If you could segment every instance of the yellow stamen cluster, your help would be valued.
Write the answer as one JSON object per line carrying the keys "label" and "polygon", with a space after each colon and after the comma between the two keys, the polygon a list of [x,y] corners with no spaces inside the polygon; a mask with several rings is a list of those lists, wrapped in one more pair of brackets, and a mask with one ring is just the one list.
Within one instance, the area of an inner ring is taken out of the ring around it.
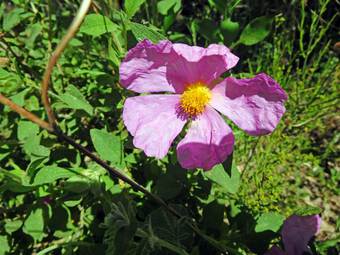
{"label": "yellow stamen cluster", "polygon": [[204,111],[205,107],[210,100],[211,98],[211,93],[209,88],[204,84],[200,82],[192,84],[188,85],[185,90],[181,96],[180,103],[181,109],[188,117],[193,118],[199,115]]}

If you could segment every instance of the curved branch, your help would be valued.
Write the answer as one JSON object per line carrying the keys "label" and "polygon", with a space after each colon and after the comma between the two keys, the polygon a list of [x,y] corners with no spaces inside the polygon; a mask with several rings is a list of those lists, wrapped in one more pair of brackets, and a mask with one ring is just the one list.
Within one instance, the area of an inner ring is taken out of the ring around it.
{"label": "curved branch", "polygon": [[53,129],[56,123],[56,119],[50,104],[50,100],[48,96],[49,85],[52,72],[55,65],[60,56],[70,40],[72,39],[77,31],[83,20],[91,4],[91,0],[83,0],[77,14],[69,28],[66,34],[62,39],[53,53],[49,61],[44,74],[41,86],[41,93],[42,101],[46,111],[50,127]]}
{"label": "curved branch", "polygon": [[39,118],[39,117],[28,111],[22,107],[16,104],[12,101],[4,96],[0,93],[0,103],[6,105],[19,114],[25,118],[35,123],[41,127],[51,132],[53,131],[53,130],[49,124],[45,121]]}

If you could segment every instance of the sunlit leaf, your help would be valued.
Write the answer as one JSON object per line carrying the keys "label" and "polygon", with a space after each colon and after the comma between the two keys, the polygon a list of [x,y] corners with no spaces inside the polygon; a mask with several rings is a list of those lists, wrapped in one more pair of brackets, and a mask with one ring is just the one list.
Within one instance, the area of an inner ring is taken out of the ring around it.
{"label": "sunlit leaf", "polygon": [[115,24],[108,18],[105,16],[98,14],[90,14],[86,16],[84,21],[81,27],[80,28],[80,32],[93,36],[99,36],[105,33],[112,32],[113,32],[119,29],[119,27]]}
{"label": "sunlit leaf", "polygon": [[140,8],[140,6],[147,0],[125,0],[124,7],[128,17],[130,20],[133,17]]}
{"label": "sunlit leaf", "polygon": [[277,213],[269,212],[270,213],[265,213],[261,215],[258,219],[256,223],[255,230],[257,232],[261,232],[265,231],[270,230],[274,232],[277,232],[280,228],[283,223],[285,217]]}
{"label": "sunlit leaf", "polygon": [[133,22],[130,22],[130,27],[132,32],[138,41],[140,41],[144,39],[148,39],[155,43],[159,42],[158,41],[166,39],[166,37],[158,32],[154,29],[150,27],[137,23]]}

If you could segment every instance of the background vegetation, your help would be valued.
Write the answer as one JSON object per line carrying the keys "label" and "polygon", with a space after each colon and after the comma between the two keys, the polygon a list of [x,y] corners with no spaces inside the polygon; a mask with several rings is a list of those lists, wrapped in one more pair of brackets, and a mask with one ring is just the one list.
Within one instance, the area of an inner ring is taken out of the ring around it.
{"label": "background vegetation", "polygon": [[[320,213],[323,220],[321,230],[313,247],[314,254],[340,254],[340,225],[339,114],[339,46],[338,40],[339,4],[336,0],[283,0],[279,1],[251,0],[198,0],[192,1],[170,0],[95,0],[79,31],[66,49],[53,72],[53,91],[49,92],[62,130],[77,141],[169,203],[181,214],[182,218],[176,218],[151,200],[117,179],[112,179],[105,170],[73,148],[57,140],[55,136],[22,118],[7,107],[0,105],[0,254],[256,254],[262,254],[273,244],[278,242],[279,232],[283,219],[294,213],[302,215]],[[132,94],[119,86],[118,66],[127,51],[145,37],[155,42],[167,38],[171,41],[203,46],[213,43],[226,44],[240,58],[240,62],[228,75],[244,78],[263,71],[275,78],[288,93],[287,112],[273,134],[258,138],[251,137],[234,127],[236,142],[233,158],[209,172],[195,171],[187,172],[178,165],[173,151],[162,161],[149,158],[133,147],[131,138],[122,123],[121,112],[124,99]],[[0,5],[0,92],[39,116],[46,118],[40,99],[40,82],[50,55],[68,28],[80,5],[80,1],[62,0],[47,1],[3,0]],[[195,222],[196,232],[188,226],[187,222]]]}

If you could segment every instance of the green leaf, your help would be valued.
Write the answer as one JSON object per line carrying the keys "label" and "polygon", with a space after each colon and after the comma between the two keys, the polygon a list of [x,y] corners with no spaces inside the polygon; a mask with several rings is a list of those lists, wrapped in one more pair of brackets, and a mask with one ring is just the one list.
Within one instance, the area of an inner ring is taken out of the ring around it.
{"label": "green leaf", "polygon": [[238,22],[234,22],[227,18],[220,23],[220,28],[226,44],[229,44],[234,41],[237,37],[239,33],[240,27]]}
{"label": "green leaf", "polygon": [[22,18],[21,13],[22,15],[25,11],[25,10],[21,8],[17,8],[15,9],[14,9],[8,13],[7,12],[4,16],[3,23],[3,28],[5,31],[9,31],[14,27],[19,24]]}
{"label": "green leaf", "polygon": [[111,204],[111,212],[107,214],[102,225],[103,228],[105,228],[104,242],[107,246],[106,253],[104,254],[110,254],[114,255],[127,254],[126,252],[132,244],[132,240],[135,234],[137,226],[136,214],[134,205],[130,202],[124,203],[120,201],[119,202]]}
{"label": "green leaf", "polygon": [[1,68],[0,69],[0,92],[6,92],[10,94],[15,91],[17,92],[19,87],[20,87],[21,82],[20,78],[17,74],[9,72]]}
{"label": "green leaf", "polygon": [[227,172],[225,170],[222,164],[217,164],[212,170],[204,172],[204,176],[211,180],[220,186],[221,186],[224,191],[228,192],[233,194],[236,193],[239,187],[240,183],[240,174],[236,166],[232,164],[231,171],[231,176],[229,176]]}
{"label": "green leaf", "polygon": [[181,7],[181,0],[162,0],[157,3],[157,8],[160,14],[161,13],[163,15],[167,15],[169,10],[174,6],[174,12],[176,13]]}
{"label": "green leaf", "polygon": [[64,189],[75,193],[83,193],[91,188],[91,180],[88,180],[90,179],[79,176],[74,176],[65,181],[64,185]]}
{"label": "green leaf", "polygon": [[44,231],[43,233],[44,227],[43,209],[41,208],[37,208],[33,210],[32,210],[29,215],[26,219],[24,223],[23,232],[33,237],[33,239],[37,241],[41,241],[42,240],[44,236]]}
{"label": "green leaf", "polygon": [[269,212],[270,213],[265,213],[260,216],[257,221],[255,228],[255,232],[262,232],[270,230],[274,232],[277,232],[280,228],[283,223],[285,217],[277,213]]}
{"label": "green leaf", "polygon": [[102,15],[98,14],[90,14],[86,16],[84,21],[80,28],[80,32],[93,36],[99,36],[105,33],[113,32],[119,29],[118,25],[114,24],[110,19]]}
{"label": "green leaf", "polygon": [[47,147],[40,145],[40,141],[41,137],[37,135],[33,136],[31,136],[26,138],[25,143],[23,147],[25,152],[32,157],[30,158],[36,160],[36,157],[40,158],[41,157],[47,157],[50,155],[50,151]]}
{"label": "green leaf", "polygon": [[30,137],[35,136],[39,133],[39,129],[38,125],[33,123],[29,121],[21,120],[18,124],[17,135],[19,140],[22,141]]}
{"label": "green leaf", "polygon": [[154,29],[138,23],[132,22],[129,23],[130,27],[130,28],[133,34],[138,41],[142,41],[144,39],[148,39],[155,43],[160,42],[158,41],[166,39],[166,37],[158,32]]}
{"label": "green leaf", "polygon": [[144,0],[125,0],[124,6],[125,12],[126,12],[129,19],[131,19],[136,13],[140,8],[140,6],[146,1]]}
{"label": "green leaf", "polygon": [[4,227],[6,232],[9,234],[11,234],[16,231],[21,227],[23,223],[22,220],[14,220],[12,221],[8,221],[6,222]]}
{"label": "green leaf", "polygon": [[76,172],[71,170],[62,168],[55,166],[45,166],[38,171],[34,177],[34,179],[32,185],[40,185],[45,184],[52,183],[57,180],[63,178],[67,178],[78,175]]}
{"label": "green leaf", "polygon": [[66,90],[66,92],[62,95],[60,95],[60,99],[65,103],[66,103],[69,108],[79,110],[83,110],[89,114],[90,115],[94,114],[93,113],[93,108],[88,102],[86,99],[76,87],[72,85],[69,85]]}
{"label": "green leaf", "polygon": [[25,41],[26,46],[29,48],[33,48],[35,40],[36,40],[37,36],[41,33],[42,29],[42,26],[38,23],[36,23],[32,25],[28,27],[28,28],[25,32],[27,35],[27,39]]}
{"label": "green leaf", "polygon": [[246,27],[245,27],[241,34],[239,41],[239,43],[241,43],[248,46],[256,44],[264,39],[270,32],[270,31],[272,24],[273,19],[269,17],[264,16],[253,19]]}
{"label": "green leaf", "polygon": [[5,236],[1,235],[0,238],[0,255],[3,255],[8,254],[6,253],[10,251],[10,247],[8,241],[7,236]]}
{"label": "green leaf", "polygon": [[102,159],[110,161],[113,163],[117,163],[121,162],[122,153],[121,140],[119,137],[109,133],[107,131],[103,130],[95,129],[90,130],[90,135],[94,146],[97,152],[100,156]]}

